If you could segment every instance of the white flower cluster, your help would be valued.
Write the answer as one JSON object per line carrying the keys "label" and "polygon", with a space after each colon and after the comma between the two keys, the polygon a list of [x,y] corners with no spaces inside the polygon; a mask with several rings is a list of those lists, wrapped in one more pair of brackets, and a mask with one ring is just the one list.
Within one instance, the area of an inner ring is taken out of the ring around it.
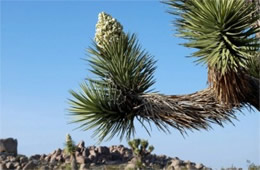
{"label": "white flower cluster", "polygon": [[67,133],[66,138],[66,142],[68,142],[72,141],[72,139],[69,133],[68,135]]}
{"label": "white flower cluster", "polygon": [[101,12],[98,16],[98,21],[96,25],[96,27],[95,40],[98,46],[102,48],[104,42],[110,42],[116,40],[118,40],[120,35],[123,34],[123,28],[121,24],[114,18],[108,14]]}

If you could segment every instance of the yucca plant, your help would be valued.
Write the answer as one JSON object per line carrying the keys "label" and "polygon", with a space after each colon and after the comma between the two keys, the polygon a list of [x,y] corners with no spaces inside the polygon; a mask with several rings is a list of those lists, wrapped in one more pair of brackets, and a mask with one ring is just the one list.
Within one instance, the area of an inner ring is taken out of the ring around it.
{"label": "yucca plant", "polygon": [[93,136],[97,135],[100,140],[103,140],[109,133],[111,138],[119,132],[121,140],[126,135],[128,139],[135,133],[134,124],[134,119],[136,118],[141,122],[147,119],[141,117],[138,109],[141,105],[140,95],[149,91],[149,88],[154,84],[153,73],[155,69],[155,62],[152,57],[140,47],[134,34],[127,34],[123,32],[121,24],[109,15],[104,13],[100,13],[97,26],[97,30],[93,47],[88,49],[89,57],[88,61],[91,67],[90,71],[96,76],[96,79],[87,79],[87,83],[81,84],[81,92],[78,93],[73,91],[70,92],[76,98],[70,102],[72,106],[70,110],[74,115],[77,115],[75,122],[82,122],[82,128],[85,130],[96,128]]}
{"label": "yucca plant", "polygon": [[[147,125],[154,123],[159,130],[170,132],[169,127],[175,128],[183,134],[188,130],[210,129],[212,122],[223,126],[223,122],[230,121],[235,118],[234,111],[239,110],[244,106],[251,105],[259,109],[259,80],[256,76],[252,77],[259,68],[253,61],[258,53],[259,43],[254,36],[259,31],[259,27],[251,27],[252,23],[259,17],[251,10],[255,8],[252,4],[248,6],[241,0],[170,0],[165,2],[172,7],[171,13],[177,15],[177,25],[180,36],[189,39],[185,46],[199,49],[192,55],[198,58],[198,62],[206,63],[209,69],[209,88],[188,95],[162,95],[150,89],[155,82],[153,76],[156,67],[153,57],[141,48],[134,34],[125,33],[121,24],[111,16],[103,12],[99,14],[99,18],[96,28],[96,34],[92,46],[88,50],[89,55],[87,61],[91,67],[90,71],[96,78],[87,78],[86,82],[82,83],[80,91],[70,91],[73,97],[70,101],[70,112],[74,123],[78,123],[83,130],[95,129],[93,135],[97,137],[100,142],[105,139],[110,139],[115,136],[129,140],[135,133],[135,120],[139,121],[150,135]],[[256,66],[254,70],[252,65]]]}
{"label": "yucca plant", "polygon": [[259,14],[254,3],[243,1],[245,0],[170,0],[164,3],[170,4],[171,9],[169,12],[177,17],[175,24],[177,27],[178,36],[187,39],[187,43],[182,44],[187,47],[195,48],[198,50],[191,55],[194,57],[198,57],[197,62],[200,63],[206,64],[208,68],[208,82],[213,89],[219,101],[222,102],[231,107],[241,105],[241,103],[247,103],[249,98],[248,94],[255,94],[250,96],[255,100],[252,104],[259,109],[259,87],[253,85],[246,74],[255,76],[257,66],[252,63],[256,58],[259,53],[259,41],[255,36],[260,30],[259,26],[251,27],[259,18]]}

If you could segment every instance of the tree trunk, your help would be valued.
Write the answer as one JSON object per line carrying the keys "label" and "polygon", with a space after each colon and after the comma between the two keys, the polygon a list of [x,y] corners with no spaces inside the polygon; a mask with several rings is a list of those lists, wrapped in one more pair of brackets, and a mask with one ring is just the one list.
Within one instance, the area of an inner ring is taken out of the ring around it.
{"label": "tree trunk", "polygon": [[139,116],[147,120],[151,120],[162,130],[169,130],[165,127],[168,125],[177,129],[182,133],[186,133],[186,130],[190,130],[197,129],[195,130],[205,129],[207,130],[211,128],[210,123],[215,123],[223,126],[223,123],[228,121],[232,123],[232,119],[236,119],[235,112],[236,110],[240,110],[244,105],[251,105],[260,111],[259,96],[259,80],[251,77],[247,76],[252,86],[253,92],[246,95],[246,100],[242,102],[239,106],[235,106],[231,107],[223,103],[220,103],[218,99],[216,98],[214,90],[212,88],[208,88],[191,94],[183,95],[173,95],[151,94],[144,94],[140,99],[143,103],[141,107]]}
{"label": "tree trunk", "polygon": [[78,170],[77,164],[75,156],[75,154],[72,154],[71,157],[71,169],[74,170]]}

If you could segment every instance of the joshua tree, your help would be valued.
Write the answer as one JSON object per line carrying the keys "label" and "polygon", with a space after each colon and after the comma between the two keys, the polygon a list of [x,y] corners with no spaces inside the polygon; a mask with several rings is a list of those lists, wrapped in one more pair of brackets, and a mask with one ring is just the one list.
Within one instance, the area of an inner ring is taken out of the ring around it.
{"label": "joshua tree", "polygon": [[76,147],[70,135],[71,134],[67,134],[66,138],[65,149],[65,153],[69,155],[70,155],[71,163],[71,169],[73,170],[77,170],[78,168],[77,169],[77,164],[75,156],[75,153]]}
{"label": "joshua tree", "polygon": [[209,88],[188,95],[163,95],[149,90],[154,83],[153,75],[155,68],[155,62],[152,56],[142,49],[134,34],[125,33],[121,24],[109,15],[104,13],[99,14],[94,44],[88,51],[90,55],[88,61],[91,67],[90,71],[96,75],[97,79],[89,79],[81,85],[81,92],[70,91],[74,98],[70,100],[71,106],[70,110],[75,122],[83,124],[79,126],[85,130],[96,128],[94,133],[101,141],[105,138],[109,139],[118,134],[121,139],[126,136],[128,140],[135,132],[134,119],[138,120],[148,132],[145,123],[153,123],[161,130],[169,133],[169,127],[173,127],[184,133],[189,129],[208,129],[211,123],[216,123],[220,125],[225,121],[231,121],[235,116],[234,112],[244,107],[254,107],[260,111],[259,94],[259,63],[254,62],[259,56],[259,41],[255,36],[260,30],[259,25],[251,27],[259,18],[256,7],[253,3],[240,0],[169,0],[164,2],[170,6],[169,12],[177,17],[175,22],[179,36],[188,40],[185,46],[198,49],[191,55],[198,58],[198,62],[206,64],[208,68],[208,78]]}
{"label": "joshua tree", "polygon": [[146,157],[147,155],[151,154],[151,153],[154,149],[154,148],[151,144],[149,147],[149,144],[147,140],[135,139],[132,140],[128,142],[128,143],[131,148],[136,159],[137,160],[136,165],[138,168],[142,168]]}
{"label": "joshua tree", "polygon": [[232,107],[239,106],[243,103],[250,104],[259,108],[259,89],[248,75],[249,70],[252,68],[248,61],[255,58],[259,49],[259,40],[258,43],[254,35],[254,34],[259,31],[259,28],[250,27],[259,19],[259,13],[256,14],[256,9],[253,3],[247,3],[242,0],[234,1],[236,0],[210,0],[208,1],[204,0],[200,1],[196,0],[171,0],[167,3],[173,8],[173,14],[178,16],[179,18],[176,22],[179,34],[179,36],[189,40],[185,45],[187,47],[191,47],[199,50],[191,55],[198,58],[197,62],[207,64],[208,68],[208,81],[219,101],[224,103]]}

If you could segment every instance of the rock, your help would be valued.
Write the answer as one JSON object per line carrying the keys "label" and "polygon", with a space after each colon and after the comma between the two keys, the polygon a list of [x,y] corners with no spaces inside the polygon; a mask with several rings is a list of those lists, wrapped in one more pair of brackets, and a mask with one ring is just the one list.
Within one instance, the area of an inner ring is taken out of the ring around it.
{"label": "rock", "polygon": [[132,170],[136,169],[136,165],[132,163],[131,163],[127,164],[127,166],[125,168],[125,170]]}
{"label": "rock", "polygon": [[96,157],[97,155],[96,151],[91,149],[90,151],[89,149],[89,155],[91,155]]}
{"label": "rock", "polygon": [[54,157],[55,155],[50,159],[50,164],[51,166],[55,166],[57,164],[56,157]]}
{"label": "rock", "polygon": [[173,170],[178,169],[181,164],[181,161],[177,159],[172,159],[170,162],[168,168],[167,166],[167,170]]}
{"label": "rock", "polygon": [[20,158],[20,163],[23,163],[28,162],[28,158],[24,156],[23,156],[21,157]]}
{"label": "rock", "polygon": [[26,162],[24,163],[22,163],[21,166],[23,167],[28,163]]}
{"label": "rock", "polygon": [[69,159],[65,159],[65,163],[68,164],[72,163],[71,162],[71,160]]}
{"label": "rock", "polygon": [[183,161],[179,160],[173,160],[172,163],[173,166],[179,166],[183,165]]}
{"label": "rock", "polygon": [[70,155],[68,154],[62,154],[62,156],[64,159],[65,160],[70,159]]}
{"label": "rock", "polygon": [[77,170],[78,169],[76,160],[74,156],[72,156],[71,161],[71,170]]}
{"label": "rock", "polygon": [[99,154],[103,154],[108,155],[109,153],[109,148],[104,146],[99,146],[97,149],[97,150]]}
{"label": "rock", "polygon": [[92,155],[89,155],[88,157],[91,162],[97,161],[96,160],[96,156]]}
{"label": "rock", "polygon": [[6,155],[1,154],[0,157],[0,162],[4,161],[6,159]]}
{"label": "rock", "polygon": [[89,149],[88,148],[84,148],[83,153],[82,151],[82,156],[87,157],[90,155]]}
{"label": "rock", "polygon": [[[0,170],[10,169],[21,170],[21,169],[26,170],[36,169],[41,170],[64,169],[69,166],[70,168],[72,164],[75,170],[78,162],[79,170],[84,170],[89,169],[89,166],[102,165],[109,165],[120,164],[128,162],[128,164],[122,168],[122,164],[121,169],[135,169],[137,161],[133,156],[132,150],[127,148],[122,145],[109,147],[103,146],[96,147],[92,146],[86,148],[82,142],[77,145],[82,148],[77,149],[77,154],[74,155],[73,158],[65,153],[62,149],[55,150],[52,154],[46,155],[38,155],[40,154],[32,155],[29,159],[24,155],[19,155],[15,157],[13,153],[1,152],[0,155]],[[176,157],[174,158],[168,157],[164,155],[160,155],[150,154],[145,157],[144,161],[144,165],[148,168],[158,168],[166,170],[179,170],[183,169],[192,170],[198,169],[199,170],[213,170],[206,167],[202,164],[196,164],[192,162],[188,161],[183,161]]]}
{"label": "rock", "polygon": [[95,163],[91,163],[90,166],[95,166],[96,164]]}
{"label": "rock", "polygon": [[35,163],[34,165],[32,161],[30,161],[24,166],[23,170],[31,170],[35,168]]}
{"label": "rock", "polygon": [[51,156],[50,161],[51,162],[56,161],[56,155],[55,154]]}
{"label": "rock", "polygon": [[87,148],[90,150],[95,150],[96,147],[94,146],[88,146]]}
{"label": "rock", "polygon": [[184,161],[184,162],[186,165],[190,165],[192,163],[188,160]]}
{"label": "rock", "polygon": [[193,166],[190,164],[186,164],[186,169],[191,170],[196,170],[195,166]]}
{"label": "rock", "polygon": [[41,155],[40,159],[41,161],[45,159],[46,155],[44,154],[42,155]]}
{"label": "rock", "polygon": [[7,164],[6,162],[6,168],[9,169],[14,169],[14,164],[12,162],[8,162]]}
{"label": "rock", "polygon": [[111,159],[112,161],[116,160],[120,160],[121,162],[122,159],[121,154],[117,151],[110,153]]}
{"label": "rock", "polygon": [[135,157],[133,157],[130,161],[129,163],[136,164],[137,162],[137,158]]}
{"label": "rock", "polygon": [[82,139],[82,142],[81,140],[77,146],[79,148],[85,148],[85,143]]}
{"label": "rock", "polygon": [[56,153],[56,157],[57,156],[61,155],[62,151],[59,147],[56,151],[55,155]]}
{"label": "rock", "polygon": [[21,170],[23,168],[21,166],[17,166],[15,170]]}
{"label": "rock", "polygon": [[20,163],[19,162],[15,162],[14,165],[15,169],[16,168],[20,166]]}
{"label": "rock", "polygon": [[63,157],[61,156],[63,155],[58,155],[56,158],[57,161],[60,162],[64,162],[65,161]]}
{"label": "rock", "polygon": [[89,166],[86,164],[81,164],[79,170],[88,170]]}
{"label": "rock", "polygon": [[10,138],[6,138],[8,139],[0,139],[0,152],[4,152],[12,154],[15,156],[17,155],[17,147],[18,143],[16,139]]}
{"label": "rock", "polygon": [[87,157],[85,157],[85,163],[87,164],[91,163],[91,160]]}
{"label": "rock", "polygon": [[75,154],[76,156],[80,156],[81,155],[80,151],[76,151]]}
{"label": "rock", "polygon": [[7,168],[5,164],[4,163],[0,163],[0,170],[6,170]]}
{"label": "rock", "polygon": [[44,165],[44,166],[41,167],[40,170],[50,170],[50,168],[49,167]]}
{"label": "rock", "polygon": [[39,160],[36,160],[34,159],[32,160],[33,164],[38,165],[39,164]]}
{"label": "rock", "polygon": [[101,162],[101,164],[106,164],[107,160],[106,162],[106,159],[102,159]]}
{"label": "rock", "polygon": [[32,159],[36,160],[39,160],[41,157],[41,155],[37,154],[35,155],[30,156],[29,160],[34,160]]}
{"label": "rock", "polygon": [[86,163],[85,162],[85,157],[81,156],[80,156],[76,157],[76,159],[77,163],[82,164]]}
{"label": "rock", "polygon": [[56,150],[55,150],[50,154],[52,155],[56,154]]}
{"label": "rock", "polygon": [[203,164],[200,163],[195,165],[196,169],[200,169],[199,170],[203,168],[204,167]]}
{"label": "rock", "polygon": [[16,159],[16,157],[11,156],[7,156],[6,160],[10,161],[11,162],[15,161]]}
{"label": "rock", "polygon": [[50,161],[51,157],[51,155],[49,155],[45,157],[44,160],[48,162]]}
{"label": "rock", "polygon": [[10,162],[14,162],[18,161],[18,157],[9,157]]}

